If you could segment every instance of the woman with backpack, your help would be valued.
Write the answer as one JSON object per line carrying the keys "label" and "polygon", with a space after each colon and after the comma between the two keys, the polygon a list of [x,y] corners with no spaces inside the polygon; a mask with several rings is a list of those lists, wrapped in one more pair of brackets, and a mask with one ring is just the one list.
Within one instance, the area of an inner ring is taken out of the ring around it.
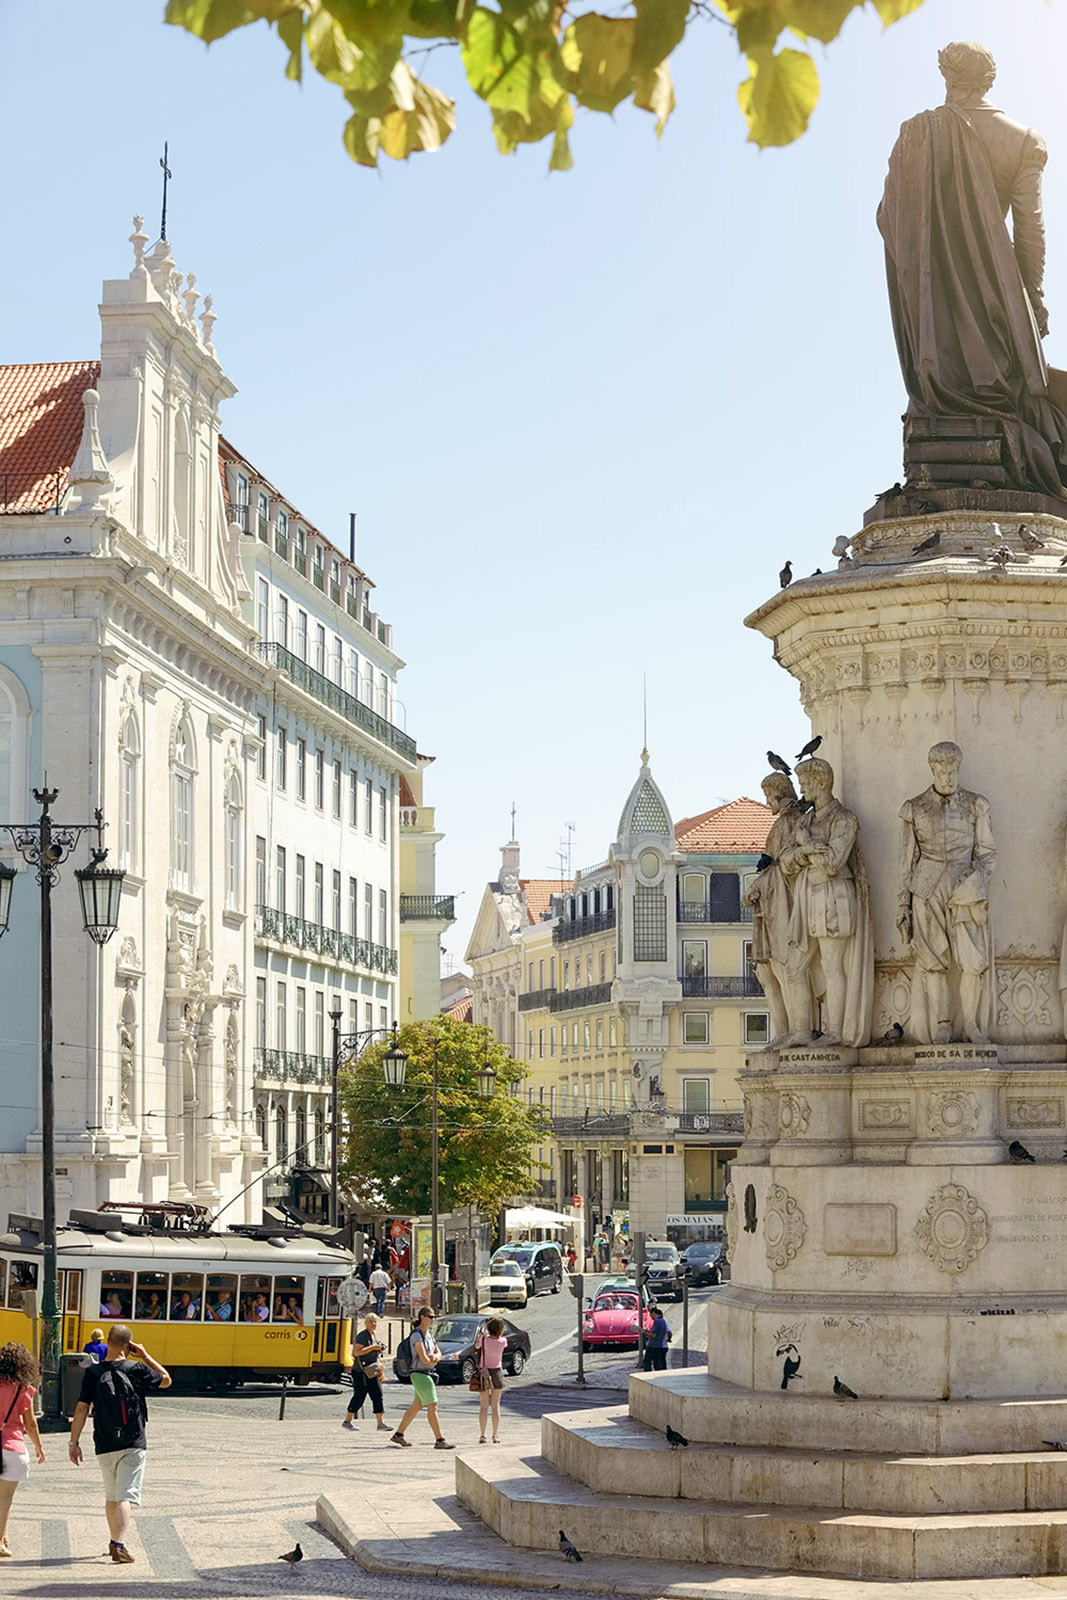
{"label": "woman with backpack", "polygon": [[0,1480],[0,1558],[10,1558],[13,1554],[8,1542],[8,1524],[11,1506],[17,1485],[28,1477],[29,1460],[26,1436],[32,1441],[39,1465],[45,1458],[33,1408],[33,1400],[38,1380],[38,1368],[31,1353],[22,1343],[10,1342],[0,1347]]}

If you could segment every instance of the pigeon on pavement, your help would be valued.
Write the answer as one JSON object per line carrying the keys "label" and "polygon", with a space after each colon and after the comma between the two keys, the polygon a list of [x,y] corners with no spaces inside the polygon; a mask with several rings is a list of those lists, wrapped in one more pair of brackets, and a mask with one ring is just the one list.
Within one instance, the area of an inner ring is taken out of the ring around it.
{"label": "pigeon on pavement", "polygon": [[279,1556],[278,1559],[287,1563],[293,1567],[303,1559],[303,1553],[299,1541],[292,1550]]}
{"label": "pigeon on pavement", "polygon": [[572,1562],[582,1563],[583,1558],[577,1549],[561,1529],[559,1533],[559,1548],[565,1559]]}
{"label": "pigeon on pavement", "polygon": [[859,1399],[858,1395],[835,1375],[833,1387],[833,1393],[839,1398],[844,1398]]}
{"label": "pigeon on pavement", "polygon": [[676,1450],[680,1447],[688,1447],[689,1442],[687,1438],[667,1424],[666,1431],[666,1437],[672,1450]]}

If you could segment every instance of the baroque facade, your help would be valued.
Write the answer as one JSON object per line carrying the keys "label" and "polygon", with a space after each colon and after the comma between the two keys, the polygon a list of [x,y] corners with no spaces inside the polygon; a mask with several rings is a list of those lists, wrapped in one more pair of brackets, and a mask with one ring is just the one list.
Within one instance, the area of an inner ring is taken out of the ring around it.
{"label": "baroque facade", "polygon": [[749,877],[753,876],[771,817],[765,806],[745,798],[674,824],[645,757],[606,860],[578,873],[572,882],[521,879],[518,844],[504,846],[500,879],[486,890],[469,948],[477,1022],[489,1024],[528,1068],[525,1092],[550,1112],[554,1138],[542,1151],[541,1199],[565,1209],[579,1198],[589,1234],[606,1218],[681,1241],[721,1232],[728,1167],[743,1131],[738,1077],[746,1048],[767,1042],[768,1017],[751,954],[751,912],[741,903]]}

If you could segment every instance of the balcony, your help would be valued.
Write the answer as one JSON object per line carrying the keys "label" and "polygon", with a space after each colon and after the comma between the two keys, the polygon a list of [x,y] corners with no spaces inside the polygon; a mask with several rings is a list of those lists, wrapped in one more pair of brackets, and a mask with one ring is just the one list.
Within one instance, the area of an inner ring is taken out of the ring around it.
{"label": "balcony", "polygon": [[557,1116],[552,1118],[552,1130],[555,1137],[573,1137],[587,1134],[591,1137],[628,1136],[630,1129],[630,1114],[588,1109],[584,1114],[577,1116]]}
{"label": "balcony", "polygon": [[255,930],[257,937],[272,940],[303,951],[311,951],[325,958],[391,975],[398,971],[398,956],[396,951],[350,934],[262,905],[255,907]]}
{"label": "balcony", "polygon": [[413,895],[401,894],[399,905],[400,922],[419,920],[436,920],[450,922],[455,921],[454,895]]}
{"label": "balcony", "polygon": [[286,559],[288,558],[288,535],[276,526],[274,539],[275,549],[277,554]]}
{"label": "balcony", "polygon": [[553,943],[558,944],[614,929],[616,922],[616,911],[611,909],[569,921],[557,922],[553,929]]}
{"label": "balcony", "polygon": [[274,1049],[256,1048],[254,1056],[254,1077],[299,1083],[324,1088],[332,1087],[332,1060],[328,1057]]}
{"label": "balcony", "polygon": [[728,1136],[740,1140],[744,1133],[744,1120],[742,1112],[727,1112],[697,1113],[683,1112],[678,1119],[678,1133],[703,1133]]}
{"label": "balcony", "polygon": [[551,988],[544,988],[539,990],[527,992],[518,996],[518,1010],[522,1012],[545,1009],[558,1009],[552,1004],[557,992]]}
{"label": "balcony", "polygon": [[753,911],[752,907],[740,906],[737,915],[724,920],[721,906],[710,902],[691,902],[683,901],[677,905],[677,920],[681,923],[723,923],[727,921],[731,924],[751,923],[753,919]]}
{"label": "balcony", "polygon": [[551,992],[548,1008],[553,1012],[564,1011],[607,1004],[611,1001],[612,983],[603,983],[565,991]]}
{"label": "balcony", "polygon": [[764,998],[764,992],[757,978],[753,974],[740,977],[714,977],[705,975],[686,977],[681,979],[683,998],[737,998],[741,997]]}
{"label": "balcony", "polygon": [[262,659],[278,668],[292,681],[313,697],[383,744],[391,747],[405,760],[413,764],[416,759],[416,745],[414,740],[321,673],[316,671],[285,647],[276,643],[261,641],[258,648]]}
{"label": "balcony", "polygon": [[312,581],[315,588],[324,593],[326,588],[326,582],[324,568],[317,563],[313,562],[312,567]]}

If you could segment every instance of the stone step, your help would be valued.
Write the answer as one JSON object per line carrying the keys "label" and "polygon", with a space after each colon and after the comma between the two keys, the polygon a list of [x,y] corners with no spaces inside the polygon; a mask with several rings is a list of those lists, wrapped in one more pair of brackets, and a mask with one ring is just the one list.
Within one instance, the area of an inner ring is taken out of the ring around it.
{"label": "stone step", "polygon": [[457,1497],[512,1547],[556,1550],[561,1528],[583,1554],[734,1566],[791,1573],[819,1573],[859,1579],[917,1580],[1062,1574],[1067,1560],[1067,1511],[1000,1512],[987,1515],[881,1516],[826,1507],[785,1507],[769,1504],[725,1505],[714,1502],[598,1492],[578,1483],[543,1458],[501,1447],[489,1457],[465,1455],[456,1458]]}
{"label": "stone step", "polygon": [[629,1493],[638,1488],[644,1496],[714,1501],[729,1504],[772,1503],[781,1506],[819,1506],[896,1515],[963,1514],[1067,1508],[1067,1453],[947,1456],[896,1456],[857,1450],[807,1451],[768,1447],[692,1443],[673,1451],[663,1433],[633,1419],[623,1406],[570,1414],[552,1413],[542,1418],[542,1451],[547,1461],[597,1493]]}
{"label": "stone step", "polygon": [[1067,1400],[1044,1397],[953,1401],[894,1399],[839,1400],[832,1395],[809,1395],[794,1391],[765,1393],[748,1390],[693,1368],[654,1374],[632,1374],[628,1385],[630,1416],[662,1432],[669,1424],[694,1442],[820,1451],[853,1449],[902,1455],[961,1456],[1043,1452],[1045,1440],[1067,1441]]}

